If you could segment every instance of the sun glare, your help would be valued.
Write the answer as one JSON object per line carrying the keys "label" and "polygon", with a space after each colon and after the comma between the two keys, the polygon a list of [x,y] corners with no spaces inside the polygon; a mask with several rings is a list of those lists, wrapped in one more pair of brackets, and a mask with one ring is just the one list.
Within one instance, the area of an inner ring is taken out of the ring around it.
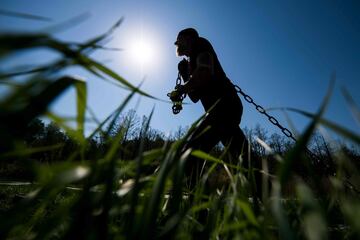
{"label": "sun glare", "polygon": [[133,60],[134,60],[144,67],[146,67],[151,61],[154,57],[153,49],[150,42],[145,41],[145,39],[140,39],[138,40],[133,42],[131,47],[130,50]]}
{"label": "sun glare", "polygon": [[129,39],[128,46],[127,50],[129,59],[131,64],[138,72],[141,76],[150,74],[152,72],[158,67],[159,63],[159,50],[155,41],[149,36],[137,36],[139,37]]}
{"label": "sun glare", "polygon": [[152,76],[158,73],[159,69],[164,65],[162,60],[163,56],[162,49],[162,40],[159,33],[150,27],[146,26],[137,27],[132,25],[132,28],[124,35],[124,39],[121,45],[122,45],[125,51],[126,64],[128,68],[131,73],[136,74],[135,76],[140,76],[140,78]]}

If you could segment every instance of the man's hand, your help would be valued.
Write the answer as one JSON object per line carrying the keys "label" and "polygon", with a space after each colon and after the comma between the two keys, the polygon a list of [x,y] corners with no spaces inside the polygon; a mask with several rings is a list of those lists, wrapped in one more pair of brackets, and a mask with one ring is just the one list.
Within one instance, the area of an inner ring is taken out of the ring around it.
{"label": "man's hand", "polygon": [[182,59],[178,64],[178,69],[181,74],[184,74],[182,73],[186,74],[188,71],[188,61],[186,59]]}
{"label": "man's hand", "polygon": [[172,109],[172,110],[174,114],[178,114],[182,109],[182,102],[185,97],[186,96],[184,91],[183,91],[184,86],[179,84],[178,84],[173,91],[167,94],[167,95],[171,100],[173,104]]}
{"label": "man's hand", "polygon": [[179,90],[173,90],[172,92],[168,94],[168,95],[172,102],[178,102],[182,100],[181,98],[182,94]]}
{"label": "man's hand", "polygon": [[189,64],[187,60],[185,59],[181,60],[178,64],[178,70],[180,74],[186,83],[187,80],[188,82],[189,76],[189,68],[188,64]]}

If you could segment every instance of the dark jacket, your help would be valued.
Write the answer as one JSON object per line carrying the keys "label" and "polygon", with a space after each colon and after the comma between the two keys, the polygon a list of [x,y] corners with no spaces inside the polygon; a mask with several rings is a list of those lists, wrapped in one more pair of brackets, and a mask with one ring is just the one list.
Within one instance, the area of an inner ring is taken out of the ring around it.
{"label": "dark jacket", "polygon": [[214,76],[210,79],[206,79],[206,84],[190,93],[189,96],[193,102],[200,100],[206,112],[220,99],[220,100],[214,109],[210,113],[215,120],[223,121],[228,119],[235,122],[240,123],[240,121],[243,109],[242,104],[231,81],[227,77],[210,42],[204,38],[199,37],[195,44],[191,55],[190,56],[190,73],[192,74],[197,67],[197,57],[202,53],[206,52],[211,54],[213,58],[214,70]]}

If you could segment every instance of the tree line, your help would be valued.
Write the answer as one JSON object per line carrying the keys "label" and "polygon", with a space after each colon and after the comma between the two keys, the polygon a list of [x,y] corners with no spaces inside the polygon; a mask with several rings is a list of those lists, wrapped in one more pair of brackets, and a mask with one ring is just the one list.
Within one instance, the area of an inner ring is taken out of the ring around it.
{"label": "tree line", "polygon": [[[109,147],[108,140],[113,138],[120,132],[122,132],[122,137],[119,141],[120,148],[117,153],[119,159],[131,161],[136,158],[141,143],[143,151],[146,151],[163,147],[166,143],[170,144],[175,141],[183,137],[190,127],[179,126],[177,130],[168,135],[156,129],[149,127],[146,130],[146,124],[148,120],[147,116],[139,117],[134,110],[130,110],[119,116],[113,124],[91,138],[87,140],[86,149],[84,149],[84,159],[91,161],[101,159]],[[42,119],[36,118],[27,126],[23,141],[24,147],[32,149],[37,149],[44,148],[40,151],[36,151],[28,156],[29,160],[36,161],[40,163],[49,164],[67,160],[72,158],[76,161],[76,156],[72,156],[80,146],[76,139],[72,138],[56,124],[53,122],[45,123]],[[316,133],[309,144],[309,148],[313,154],[310,163],[315,173],[321,176],[334,176],[336,173],[336,163],[333,156],[340,154],[349,159],[360,170],[360,156],[359,151],[355,146],[350,146],[344,142],[329,142],[321,133]],[[258,159],[266,159],[268,168],[270,172],[276,171],[277,161],[274,156],[283,156],[294,146],[294,142],[285,136],[275,133],[269,134],[267,130],[259,125],[252,129],[246,128],[244,130],[252,149],[253,155]],[[15,160],[4,163],[2,163],[0,171],[3,178],[24,178],[28,177],[27,170]],[[297,174],[306,177],[304,162],[299,161],[295,161],[293,167]],[[225,148],[219,144],[210,154],[220,157]]]}

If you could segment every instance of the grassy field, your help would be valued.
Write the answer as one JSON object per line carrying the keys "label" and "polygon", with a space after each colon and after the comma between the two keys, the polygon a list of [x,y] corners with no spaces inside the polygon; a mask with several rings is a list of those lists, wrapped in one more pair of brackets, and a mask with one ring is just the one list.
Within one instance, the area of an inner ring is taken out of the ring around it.
{"label": "grassy field", "polygon": [[[25,72],[11,73],[2,73],[0,77],[1,83],[10,89],[9,94],[0,99],[0,160],[2,164],[18,162],[31,173],[29,177],[34,184],[16,186],[0,185],[0,239],[237,239],[355,239],[360,237],[360,204],[359,193],[355,190],[360,189],[359,170],[341,149],[331,156],[336,165],[336,174],[322,178],[314,173],[306,153],[307,144],[319,124],[329,128],[355,144],[360,145],[360,136],[322,118],[331,93],[326,98],[316,114],[295,110],[311,119],[311,123],[301,135],[296,144],[283,156],[277,155],[271,156],[279,162],[276,172],[269,175],[265,163],[259,168],[243,169],[240,164],[234,165],[226,164],[221,156],[215,157],[200,151],[182,151],[182,147],[196,127],[195,123],[183,138],[174,142],[165,142],[161,148],[145,150],[146,136],[151,120],[151,114],[142,129],[142,137],[134,159],[125,161],[117,154],[123,147],[121,143],[126,133],[126,126],[110,136],[109,131],[132,97],[136,94],[154,98],[133,85],[115,72],[89,57],[89,53],[100,48],[103,41],[119,25],[120,21],[106,33],[81,44],[62,42],[45,33],[13,33],[0,35],[0,56],[2,60],[10,55],[36,48],[49,48],[60,53],[64,57],[57,61]],[[84,135],[85,114],[87,110],[87,97],[86,82],[70,76],[58,77],[65,68],[77,66],[91,72],[94,76],[113,80],[129,90],[129,96],[102,122],[98,122],[98,128],[88,136]],[[46,165],[28,157],[35,153],[57,149],[57,145],[35,148],[24,144],[24,130],[34,118],[43,114],[60,126],[78,145],[68,158]],[[76,127],[72,128],[66,119],[48,111],[48,106],[69,87],[75,87],[77,107]],[[195,189],[187,189],[184,173],[184,165],[189,156],[205,159],[207,167]],[[93,160],[88,160],[86,152],[94,136],[101,136],[106,144],[101,152],[95,154]],[[226,182],[209,191],[206,187],[208,179],[213,180],[219,168]],[[294,169],[295,162],[303,162],[308,179],[303,179]],[[261,188],[255,184],[254,176],[258,174],[262,176]],[[155,161],[159,168],[151,173],[147,170]],[[21,82],[13,80],[19,76],[24,77]]]}

